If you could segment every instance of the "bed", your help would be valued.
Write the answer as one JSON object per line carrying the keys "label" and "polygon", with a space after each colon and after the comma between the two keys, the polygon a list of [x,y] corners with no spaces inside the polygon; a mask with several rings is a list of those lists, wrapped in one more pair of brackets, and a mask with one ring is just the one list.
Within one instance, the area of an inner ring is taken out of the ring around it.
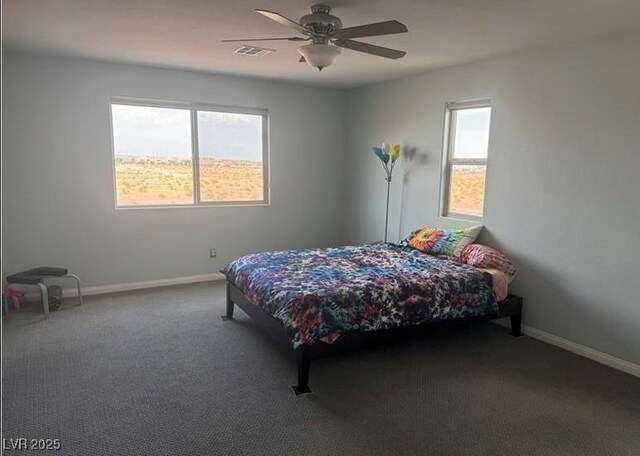
{"label": "bed", "polygon": [[307,249],[251,254],[233,261],[222,270],[227,279],[227,300],[225,320],[232,320],[235,304],[273,335],[286,338],[292,347],[298,361],[298,384],[292,388],[296,394],[309,393],[309,373],[311,360],[382,340],[401,338],[409,331],[426,328],[432,324],[465,319],[511,317],[512,335],[520,336],[522,298],[511,295],[497,301],[492,285],[494,279],[489,272],[448,259],[428,255],[403,245],[380,243],[378,244],[321,249]]}

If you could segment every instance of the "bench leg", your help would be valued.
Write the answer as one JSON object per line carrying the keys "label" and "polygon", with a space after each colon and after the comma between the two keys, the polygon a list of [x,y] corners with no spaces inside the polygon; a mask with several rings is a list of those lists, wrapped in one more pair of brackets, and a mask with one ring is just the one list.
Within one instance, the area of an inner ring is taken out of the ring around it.
{"label": "bench leg", "polygon": [[48,319],[50,316],[48,298],[48,292],[46,284],[41,283],[36,284],[40,287],[41,297],[44,314],[45,319]]}
{"label": "bench leg", "polygon": [[74,279],[76,282],[79,304],[82,305],[83,303],[83,299],[82,295],[81,288],[80,280],[78,276],[74,274],[68,274],[65,276]]}

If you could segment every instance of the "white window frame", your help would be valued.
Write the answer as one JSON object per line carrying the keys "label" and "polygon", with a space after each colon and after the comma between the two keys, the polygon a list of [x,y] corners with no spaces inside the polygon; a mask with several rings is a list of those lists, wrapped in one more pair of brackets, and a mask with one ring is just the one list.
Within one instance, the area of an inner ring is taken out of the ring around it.
{"label": "white window frame", "polygon": [[483,220],[482,216],[477,216],[457,213],[449,211],[449,207],[450,185],[452,174],[453,165],[462,165],[485,166],[485,197],[483,203],[483,214],[484,216],[484,204],[486,201],[486,191],[487,159],[457,159],[453,157],[453,153],[455,145],[455,126],[456,128],[455,116],[457,111],[465,109],[484,108],[491,108],[491,100],[487,98],[474,100],[445,103],[445,115],[443,141],[443,155],[441,175],[441,186],[440,213],[442,217],[468,221],[479,222]]}
{"label": "white window frame", "polygon": [[[270,123],[268,110],[260,108],[251,108],[208,104],[137,98],[129,97],[115,96],[110,98],[109,107],[109,112],[111,131],[114,206],[117,210],[172,208],[189,208],[243,206],[261,206],[270,205],[269,140]],[[190,114],[193,179],[193,202],[189,203],[133,205],[119,205],[117,199],[116,162],[115,144],[114,143],[112,105],[124,105],[189,110]],[[208,202],[200,200],[199,148],[198,141],[198,130],[197,113],[200,111],[256,115],[262,116],[262,157],[263,179],[263,199],[246,201],[220,201]]]}

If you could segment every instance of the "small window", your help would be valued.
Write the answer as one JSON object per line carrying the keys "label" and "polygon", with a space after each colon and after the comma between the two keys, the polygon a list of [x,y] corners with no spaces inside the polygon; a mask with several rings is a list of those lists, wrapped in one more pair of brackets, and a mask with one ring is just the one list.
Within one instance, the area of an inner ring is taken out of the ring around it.
{"label": "small window", "polygon": [[448,217],[472,220],[480,220],[483,215],[491,111],[490,102],[486,100],[474,102],[447,103],[443,174],[443,182],[442,215]]}
{"label": "small window", "polygon": [[197,111],[197,118],[199,161],[199,193],[201,202],[212,203],[235,201],[262,201],[264,197],[264,177],[262,156],[263,152],[263,117],[259,115],[208,111]]}
{"label": "small window", "polygon": [[116,207],[132,207],[262,204],[268,203],[267,160],[267,113],[261,110],[234,109],[166,102],[137,101],[119,98],[111,103]]}

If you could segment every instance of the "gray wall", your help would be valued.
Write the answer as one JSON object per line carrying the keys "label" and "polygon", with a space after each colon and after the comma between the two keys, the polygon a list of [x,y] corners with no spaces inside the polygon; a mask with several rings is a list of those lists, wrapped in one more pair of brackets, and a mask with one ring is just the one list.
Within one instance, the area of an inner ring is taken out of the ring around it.
{"label": "gray wall", "polygon": [[[229,260],[249,252],[310,246],[332,246],[341,240],[341,187],[344,181],[339,162],[343,154],[346,109],[344,91],[275,82],[175,71],[60,57],[7,53],[4,58],[4,136],[2,169],[4,274],[39,265],[61,265],[77,272],[88,286],[194,275],[215,272]],[[135,210],[114,210],[109,101],[112,95],[143,97],[270,109],[271,127],[271,206]],[[218,258],[215,262],[208,257],[208,247],[218,247]]]}
{"label": "gray wall", "polygon": [[350,157],[344,214],[346,240],[354,244],[383,237],[385,183],[381,169],[370,148],[383,140],[402,142],[416,153],[411,163],[404,162],[393,185],[391,226],[392,237],[404,236],[414,228],[428,224],[449,225],[453,222],[439,218],[440,173],[445,101],[492,97],[493,103],[484,223],[486,231],[481,239],[506,251],[519,265],[520,276],[513,282],[513,291],[526,297],[525,324],[640,364],[640,92],[640,35],[627,35],[608,40],[556,48],[465,65],[350,91],[348,107],[348,149]]}

